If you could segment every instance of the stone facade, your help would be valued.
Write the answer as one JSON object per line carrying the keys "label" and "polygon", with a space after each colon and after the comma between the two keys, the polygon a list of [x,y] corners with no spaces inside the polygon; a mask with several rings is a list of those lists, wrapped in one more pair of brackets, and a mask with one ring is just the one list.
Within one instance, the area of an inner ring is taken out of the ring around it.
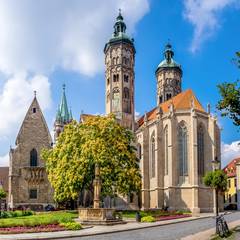
{"label": "stone facade", "polygon": [[[155,73],[157,84],[157,107],[147,113],[138,120],[134,128],[132,123],[134,115],[134,78],[134,57],[135,51],[133,41],[125,34],[126,26],[120,13],[114,26],[115,30],[113,36],[105,46],[106,84],[106,113],[115,113],[121,124],[133,130],[136,136],[136,145],[137,145],[142,177],[142,193],[140,203],[143,209],[158,208],[167,208],[171,210],[181,209],[190,210],[195,213],[212,211],[214,206],[214,195],[212,190],[204,186],[202,180],[204,173],[212,170],[211,160],[217,157],[220,161],[220,131],[217,125],[215,117],[211,115],[209,110],[205,111],[191,90],[182,92],[182,71],[181,66],[173,59],[174,53],[170,44],[167,44],[164,53],[164,58],[158,66]],[[124,88],[127,86],[130,91],[131,109],[131,115],[124,114]],[[126,84],[124,81],[124,74],[129,75],[130,82]],[[125,199],[125,207],[131,208],[129,199]],[[115,89],[117,89],[118,97],[118,101],[115,103]],[[137,200],[135,195],[132,206],[137,206]],[[130,59],[126,67],[124,58]]]}
{"label": "stone facade", "polygon": [[106,114],[114,113],[122,125],[130,129],[134,130],[135,114],[134,109],[134,74],[135,54],[135,50],[133,42],[133,39],[129,39],[125,33],[126,29],[126,25],[123,21],[123,18],[120,13],[114,26],[114,32],[113,36],[105,46],[104,50],[105,56],[105,63],[106,69],[105,73],[106,89]]}
{"label": "stone facade", "polygon": [[11,208],[17,208],[22,206],[37,210],[41,210],[48,204],[54,204],[53,199],[53,191],[48,180],[44,162],[41,158],[40,154],[42,149],[46,148],[47,149],[51,147],[52,141],[48,128],[38,102],[36,96],[35,96],[28,110],[17,137],[16,142],[16,147],[10,150],[9,182],[9,193],[8,206]]}

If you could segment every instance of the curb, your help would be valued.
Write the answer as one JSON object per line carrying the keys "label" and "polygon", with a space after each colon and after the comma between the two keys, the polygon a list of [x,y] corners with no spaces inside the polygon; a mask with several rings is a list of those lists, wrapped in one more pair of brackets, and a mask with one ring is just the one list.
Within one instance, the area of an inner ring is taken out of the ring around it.
{"label": "curb", "polygon": [[[165,222],[159,222],[159,224],[143,226],[138,226],[126,229],[116,229],[111,231],[107,231],[88,233],[81,233],[82,230],[79,231],[79,234],[74,231],[69,231],[69,234],[64,235],[60,236],[56,236],[57,232],[54,232],[56,235],[54,236],[45,236],[31,237],[30,236],[26,238],[26,234],[23,235],[25,235],[25,238],[24,238],[20,236],[24,234],[19,234],[17,235],[21,238],[18,238],[15,233],[14,236],[16,238],[11,238],[10,235],[0,235],[0,237],[2,240],[7,239],[21,240],[23,239],[30,240],[43,239],[41,240],[54,239],[59,239],[70,238],[81,237],[94,236],[99,235],[116,233],[123,232],[131,231],[140,229],[151,228],[156,227],[169,225],[186,222],[192,221],[209,218],[211,218],[214,216],[205,216],[201,217],[197,217],[190,219],[182,219],[181,221],[169,222],[163,223]],[[9,236],[9,237],[10,238],[4,238],[4,236],[6,237]],[[76,233],[77,234],[72,234],[72,233]]]}

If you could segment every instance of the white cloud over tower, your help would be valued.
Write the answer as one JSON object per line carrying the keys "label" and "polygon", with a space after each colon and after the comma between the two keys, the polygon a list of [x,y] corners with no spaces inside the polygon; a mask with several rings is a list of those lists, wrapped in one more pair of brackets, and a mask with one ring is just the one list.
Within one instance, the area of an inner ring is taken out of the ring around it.
{"label": "white cloud over tower", "polygon": [[[1,111],[0,116],[0,142],[2,147],[5,144],[13,141],[29,105],[33,97],[33,91],[37,90],[40,104],[43,110],[49,108],[52,101],[49,77],[56,69],[60,68],[69,71],[74,71],[87,76],[92,77],[104,70],[103,66],[104,62],[103,48],[104,44],[111,35],[113,31],[113,22],[118,13],[118,9],[121,8],[128,27],[128,32],[132,34],[137,23],[149,10],[149,0],[87,0],[89,1],[81,0],[42,0],[37,2],[32,0],[2,0],[0,3],[0,107]],[[1,147],[0,152],[0,164],[6,161],[8,148],[4,151]]]}

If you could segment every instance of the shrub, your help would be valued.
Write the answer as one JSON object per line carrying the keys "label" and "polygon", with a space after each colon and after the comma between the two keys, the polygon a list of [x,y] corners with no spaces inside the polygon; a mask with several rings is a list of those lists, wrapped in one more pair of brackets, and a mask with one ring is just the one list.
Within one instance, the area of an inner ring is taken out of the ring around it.
{"label": "shrub", "polygon": [[29,210],[25,211],[15,210],[17,211],[3,211],[1,214],[0,218],[13,218],[17,217],[30,216],[35,214],[34,212]]}
{"label": "shrub", "polygon": [[141,222],[155,222],[155,218],[151,216],[146,216],[141,218]]}
{"label": "shrub", "polygon": [[80,230],[82,228],[81,224],[74,222],[64,222],[66,223],[61,223],[60,226],[61,226],[68,230]]}

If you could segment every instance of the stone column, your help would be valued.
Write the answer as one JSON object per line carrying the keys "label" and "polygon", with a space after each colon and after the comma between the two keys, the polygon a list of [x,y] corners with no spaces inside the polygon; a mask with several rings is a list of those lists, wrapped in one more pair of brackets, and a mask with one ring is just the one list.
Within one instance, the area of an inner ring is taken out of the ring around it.
{"label": "stone column", "polygon": [[100,208],[100,199],[101,185],[101,181],[99,176],[100,174],[100,170],[98,164],[96,164],[95,169],[95,178],[93,183],[94,187],[94,209]]}
{"label": "stone column", "polygon": [[193,106],[191,110],[191,129],[189,133],[190,141],[190,145],[189,143],[190,149],[190,153],[191,153],[189,165],[189,170],[190,180],[189,178],[190,183],[192,186],[192,205],[191,210],[193,214],[193,215],[197,215],[200,213],[199,204],[199,198],[198,194],[199,190],[198,181],[198,165],[197,150],[198,152],[197,145],[197,118],[196,113]]}
{"label": "stone column", "polygon": [[147,117],[145,113],[144,123],[143,136],[143,160],[142,158],[143,163],[143,167],[142,186],[142,209],[149,209],[150,205],[150,200],[149,185],[149,130],[147,124]]}

